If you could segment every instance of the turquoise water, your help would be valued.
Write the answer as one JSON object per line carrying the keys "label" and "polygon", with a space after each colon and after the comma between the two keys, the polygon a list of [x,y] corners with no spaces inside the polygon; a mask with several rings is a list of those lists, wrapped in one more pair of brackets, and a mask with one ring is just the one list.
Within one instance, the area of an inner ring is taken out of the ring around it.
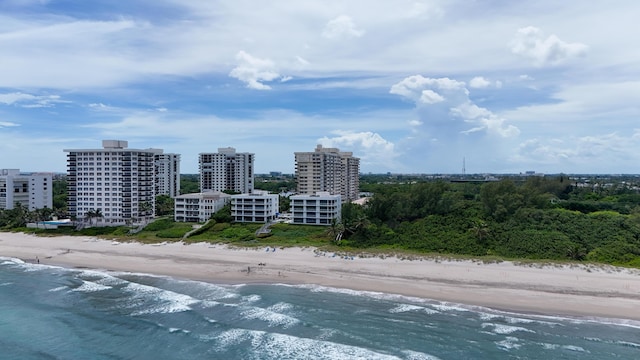
{"label": "turquoise water", "polygon": [[535,316],[498,312],[476,307],[385,294],[361,292],[315,286],[262,285],[220,285],[139,274],[106,272],[61,268],[25,263],[16,259],[0,258],[0,359],[636,359],[640,358],[640,324],[636,322]]}

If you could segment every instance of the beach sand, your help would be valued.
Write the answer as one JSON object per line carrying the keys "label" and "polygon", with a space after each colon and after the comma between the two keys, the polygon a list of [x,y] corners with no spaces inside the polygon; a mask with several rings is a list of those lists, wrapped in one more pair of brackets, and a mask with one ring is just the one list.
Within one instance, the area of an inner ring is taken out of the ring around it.
{"label": "beach sand", "polygon": [[605,266],[583,265],[519,265],[511,262],[489,263],[436,259],[421,259],[407,260],[393,256],[345,257],[308,248],[235,248],[224,245],[169,243],[146,245],[138,243],[124,243],[90,237],[59,236],[55,237],[41,237],[20,233],[0,233],[0,256],[19,258],[32,263],[39,260],[41,264],[154,274],[217,283],[266,283],[311,284],[365,291],[379,292],[487,307],[500,310],[550,315],[640,320],[640,271]]}

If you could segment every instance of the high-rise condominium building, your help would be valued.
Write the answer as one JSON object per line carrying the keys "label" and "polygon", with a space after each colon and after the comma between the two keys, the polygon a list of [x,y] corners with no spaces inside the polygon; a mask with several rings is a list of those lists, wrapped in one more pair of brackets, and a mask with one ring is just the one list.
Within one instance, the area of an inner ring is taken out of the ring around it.
{"label": "high-rise condominium building", "polygon": [[229,147],[225,148],[219,148],[217,153],[199,153],[200,188],[201,192],[210,191],[232,191],[245,194],[252,193],[254,188],[254,160],[255,154],[251,153],[236,153],[235,148]]}
{"label": "high-rise condominium building", "polygon": [[174,198],[180,194],[180,155],[171,153],[157,153],[154,155],[155,165],[155,195],[167,195]]}
{"label": "high-rise condominium building", "polygon": [[350,201],[358,198],[359,188],[359,158],[353,156],[352,152],[341,152],[336,148],[324,148],[318,144],[314,152],[295,152],[297,188],[298,194],[304,194],[311,195],[321,192],[327,192],[332,195],[341,195],[343,201]]}
{"label": "high-rise condominium building", "polygon": [[53,184],[52,173],[20,173],[20,169],[0,169],[0,209],[13,209],[18,202],[26,209],[32,211],[36,209],[47,208],[51,209],[53,200],[52,191]]}
{"label": "high-rise condominium building", "polygon": [[161,154],[162,149],[129,149],[127,141],[117,140],[102,140],[103,149],[64,149],[67,153],[68,185],[68,210],[71,215],[79,219],[85,218],[88,212],[100,210],[102,217],[95,221],[106,224],[122,224],[130,222],[135,223],[154,216],[155,211],[156,155]]}

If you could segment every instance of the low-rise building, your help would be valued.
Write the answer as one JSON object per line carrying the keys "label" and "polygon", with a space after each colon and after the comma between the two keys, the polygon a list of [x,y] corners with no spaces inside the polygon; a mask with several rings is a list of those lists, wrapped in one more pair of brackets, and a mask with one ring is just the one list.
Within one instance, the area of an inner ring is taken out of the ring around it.
{"label": "low-rise building", "polygon": [[19,169],[0,169],[0,209],[13,209],[16,203],[20,203],[25,208],[31,211],[44,208],[52,208],[53,197],[52,193],[53,183],[53,173],[21,173]]}
{"label": "low-rise building", "polygon": [[295,224],[320,225],[331,225],[334,220],[339,221],[341,217],[341,195],[332,195],[328,192],[318,192],[313,195],[296,195],[290,196],[291,203],[292,223]]}
{"label": "low-rise building", "polygon": [[234,222],[249,222],[266,223],[276,219],[279,209],[279,194],[272,194],[266,191],[255,190],[250,194],[231,195],[231,215]]}
{"label": "low-rise building", "polygon": [[205,191],[207,192],[185,194],[175,197],[174,212],[174,220],[177,222],[205,222],[210,219],[213,214],[221,209],[231,201],[231,195],[217,191]]}

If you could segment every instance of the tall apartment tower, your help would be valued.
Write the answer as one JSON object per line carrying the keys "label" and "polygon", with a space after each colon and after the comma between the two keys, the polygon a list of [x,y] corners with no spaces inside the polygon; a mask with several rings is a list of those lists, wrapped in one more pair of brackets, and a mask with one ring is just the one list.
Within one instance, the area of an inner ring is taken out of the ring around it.
{"label": "tall apartment tower", "polygon": [[180,194],[180,155],[172,153],[162,153],[160,152],[155,154],[154,158],[155,164],[155,195],[167,195],[174,198]]}
{"label": "tall apartment tower", "polygon": [[357,200],[359,191],[359,158],[353,156],[352,152],[341,152],[336,148],[324,148],[318,144],[314,152],[295,152],[297,188],[297,193],[311,195],[321,192],[327,192],[332,195],[341,195],[343,201]]}
{"label": "tall apartment tower", "polygon": [[100,210],[102,215],[97,221],[106,225],[117,224],[134,223],[153,217],[155,212],[155,195],[154,191],[155,177],[155,155],[160,153],[161,149],[129,149],[127,141],[117,140],[102,140],[103,149],[64,149],[67,153],[68,189],[68,213],[78,219],[83,219],[88,211]]}
{"label": "tall apartment tower", "polygon": [[13,209],[16,203],[20,203],[22,206],[30,211],[43,208],[52,208],[53,196],[52,188],[53,186],[52,173],[21,173],[19,169],[0,169],[0,209]]}
{"label": "tall apartment tower", "polygon": [[235,148],[229,147],[225,148],[219,148],[217,153],[199,153],[200,188],[201,192],[210,191],[223,191],[228,190],[244,194],[252,193],[254,188],[254,162],[255,154],[251,153],[236,153]]}

